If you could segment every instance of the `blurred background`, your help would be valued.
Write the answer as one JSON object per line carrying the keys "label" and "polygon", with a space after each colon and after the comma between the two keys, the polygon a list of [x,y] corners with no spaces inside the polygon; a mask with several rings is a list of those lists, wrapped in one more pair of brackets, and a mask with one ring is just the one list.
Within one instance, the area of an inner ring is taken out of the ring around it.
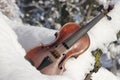
{"label": "blurred background", "polygon": [[16,0],[16,2],[20,9],[22,13],[20,17],[21,17],[22,21],[25,23],[27,23],[31,25],[42,25],[48,28],[57,29],[58,29],[63,25],[68,22],[73,21],[71,22],[75,22],[79,24],[84,24],[89,20],[95,16],[97,15],[98,11],[95,9],[98,8],[99,4],[96,0]]}

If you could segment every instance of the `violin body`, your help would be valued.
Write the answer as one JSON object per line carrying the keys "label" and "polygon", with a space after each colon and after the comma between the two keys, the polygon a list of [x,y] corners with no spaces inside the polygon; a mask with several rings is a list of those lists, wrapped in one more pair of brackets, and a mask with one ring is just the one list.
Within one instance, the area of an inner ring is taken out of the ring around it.
{"label": "violin body", "polygon": [[111,5],[107,8],[109,9],[104,9],[103,7],[99,7],[101,8],[100,13],[100,14],[95,17],[95,18],[85,25],[86,26],[81,27],[75,23],[71,22],[70,22],[66,24],[61,28],[59,32],[56,33],[56,38],[52,43],[44,45],[39,46],[34,48],[27,52],[27,55],[24,57],[29,61],[30,61],[32,65],[36,67],[38,71],[39,70],[42,73],[52,75],[58,74],[62,74],[65,70],[65,64],[68,59],[72,57],[77,57],[81,54],[88,48],[90,44],[90,40],[88,35],[87,34],[88,31],[98,22],[105,16],[106,16],[108,20],[111,20],[111,17],[107,15],[108,12],[113,9],[114,5]]}
{"label": "violin body", "polygon": [[52,75],[57,74],[62,74],[65,70],[65,64],[68,59],[72,57],[77,57],[81,54],[88,48],[90,43],[89,36],[87,34],[79,39],[74,45],[70,48],[69,49],[64,46],[64,44],[62,44],[63,41],[73,34],[78,30],[80,29],[80,26],[75,23],[70,22],[66,24],[60,29],[60,31],[56,33],[56,38],[52,43],[38,46],[34,48],[27,52],[27,55],[24,57],[28,60],[34,65],[32,66],[35,66],[41,73],[46,74]]}

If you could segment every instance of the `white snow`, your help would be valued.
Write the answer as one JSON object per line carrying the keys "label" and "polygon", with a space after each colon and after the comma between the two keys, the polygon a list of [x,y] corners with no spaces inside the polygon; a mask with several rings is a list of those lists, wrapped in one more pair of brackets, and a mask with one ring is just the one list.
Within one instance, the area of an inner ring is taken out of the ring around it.
{"label": "white snow", "polygon": [[92,80],[120,80],[118,78],[112,75],[112,73],[111,73],[104,68],[100,68],[98,72],[97,73],[93,73],[92,78]]}
{"label": "white snow", "polygon": [[[48,43],[54,40],[55,38],[54,33],[57,31],[49,29],[48,29],[41,27],[36,27],[22,24],[21,22],[15,22],[9,19],[4,15],[1,12],[0,15],[0,80],[57,80],[84,80],[85,77],[88,72],[93,69],[94,63],[94,58],[91,54],[91,50],[95,50],[97,48],[102,48],[103,50],[104,51],[106,47],[105,45],[114,40],[116,40],[116,34],[120,28],[120,21],[119,23],[120,18],[119,14],[120,14],[120,0],[118,0],[119,2],[117,3],[116,3],[115,7],[109,14],[112,18],[111,22],[107,20],[106,17],[105,17],[91,29],[88,33],[90,37],[91,42],[90,46],[86,52],[85,50],[85,53],[81,55],[76,59],[72,58],[67,62],[65,66],[67,70],[65,71],[63,75],[57,75],[51,76],[42,74],[33,67],[29,62],[24,59],[24,55],[26,54],[25,50],[27,51],[32,48],[41,44],[42,43]],[[107,70],[103,68],[100,68],[100,70],[92,75],[92,80],[120,80],[113,74]]]}
{"label": "white snow", "polygon": [[26,51],[27,51],[34,47],[38,45],[41,45],[42,43],[46,44],[44,43],[48,44],[47,43],[52,41],[56,38],[55,37],[54,35],[56,31],[51,29],[49,29],[42,27],[38,27],[26,25],[21,25],[16,28],[14,28],[14,30],[18,36],[18,40],[22,45]]}
{"label": "white snow", "polygon": [[14,18],[18,19],[20,17],[17,15],[20,15],[20,13],[19,9],[15,3],[15,0],[0,0],[0,12],[2,12],[3,13],[11,19],[16,19]]}

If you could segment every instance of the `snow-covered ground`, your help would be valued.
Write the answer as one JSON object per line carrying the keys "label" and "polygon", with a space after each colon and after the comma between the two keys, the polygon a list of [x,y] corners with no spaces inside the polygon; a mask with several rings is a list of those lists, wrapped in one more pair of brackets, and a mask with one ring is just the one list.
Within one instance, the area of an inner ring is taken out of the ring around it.
{"label": "snow-covered ground", "polygon": [[[110,15],[112,18],[111,22],[107,20],[106,17],[105,17],[91,29],[88,33],[89,34],[91,43],[90,46],[86,52],[85,50],[85,53],[81,55],[76,59],[72,58],[66,63],[65,68],[66,66],[66,71],[62,74],[64,75],[52,75],[54,76],[46,75],[42,74],[33,67],[29,62],[24,59],[24,57],[26,53],[25,51],[27,51],[34,47],[39,45],[42,43],[48,43],[54,40],[55,38],[54,34],[56,31],[54,30],[45,28],[41,26],[42,27],[36,27],[24,24],[19,20],[17,14],[15,17],[14,14],[15,13],[10,14],[7,18],[1,9],[0,12],[0,80],[57,80],[85,80],[83,79],[87,76],[85,75],[90,72],[93,68],[95,60],[91,53],[91,51],[96,49],[97,48],[101,48],[104,52],[108,52],[106,50],[106,46],[112,41],[116,40],[116,34],[120,29],[120,21],[119,23],[120,18],[119,13],[120,15],[120,0],[118,0],[118,1],[115,5],[114,9],[107,15]],[[120,78],[112,73],[103,67],[99,69],[100,70],[96,73],[93,73],[92,78],[92,80],[120,80]],[[11,1],[11,4],[14,4],[14,0],[0,0],[2,1],[9,6],[13,6],[7,3],[7,1],[9,2]],[[10,17],[12,14],[14,17],[11,18]],[[15,21],[18,20],[20,21]],[[1,3],[0,5],[1,7]]]}

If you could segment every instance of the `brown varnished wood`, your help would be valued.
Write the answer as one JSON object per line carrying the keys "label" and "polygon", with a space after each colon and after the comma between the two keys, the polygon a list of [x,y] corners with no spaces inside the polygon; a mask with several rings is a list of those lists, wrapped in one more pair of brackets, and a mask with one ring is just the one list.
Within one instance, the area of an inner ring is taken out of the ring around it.
{"label": "brown varnished wood", "polygon": [[77,57],[81,54],[79,53],[83,53],[88,47],[90,43],[89,36],[87,34],[81,38],[79,38],[81,39],[77,41],[68,51],[66,55],[68,57],[69,56],[73,56]]}
{"label": "brown varnished wood", "polygon": [[64,25],[63,26],[57,33],[57,38],[56,38],[54,42],[53,40],[53,42],[48,45],[51,46],[53,45],[54,47],[54,45],[60,43],[66,39],[78,30],[80,29],[80,26],[77,24],[73,22],[68,22],[70,23],[67,23]]}
{"label": "brown varnished wood", "polygon": [[87,34],[81,38],[80,37],[80,41],[79,39],[69,50],[66,50],[66,54],[64,58],[63,62],[60,62],[59,66],[65,69],[64,66],[65,68],[65,64],[70,57],[75,57],[76,58],[85,51],[86,51],[90,44],[90,40],[88,35]]}
{"label": "brown varnished wood", "polygon": [[[87,34],[78,40],[70,49],[66,49],[63,45],[64,44],[60,44],[62,42],[74,33],[79,29],[80,29],[79,25],[78,25],[75,23],[70,22],[70,23],[65,24],[62,29],[58,32],[57,33],[57,37],[52,43],[44,45],[38,46],[34,48],[27,52],[27,55],[24,57],[29,60],[29,59],[33,62],[35,67],[37,68],[42,62],[45,57],[47,56],[51,57],[50,58],[53,62],[53,63],[47,66],[40,70],[40,72],[44,73],[45,74],[53,75],[57,74],[61,74],[65,71],[65,67],[64,67],[67,60],[71,57],[77,57],[81,54],[88,48],[90,43],[89,36]],[[50,51],[55,51],[56,53],[56,54],[60,55],[59,58],[55,59],[57,58],[53,57],[53,55],[51,55]],[[58,44],[59,42],[59,45],[56,46],[56,44]]]}
{"label": "brown varnished wood", "polygon": [[61,61],[63,57],[62,53],[58,59],[56,59],[51,55],[49,51],[55,49],[53,48],[46,48],[45,46],[44,50],[42,47],[38,47],[34,48],[34,49],[29,51],[26,56],[27,59],[31,59],[34,63],[34,66],[37,68],[46,56],[49,56],[53,61],[53,63],[41,70],[41,73],[52,75],[55,74],[60,74],[64,71],[62,70],[60,70],[58,66],[60,61]]}

